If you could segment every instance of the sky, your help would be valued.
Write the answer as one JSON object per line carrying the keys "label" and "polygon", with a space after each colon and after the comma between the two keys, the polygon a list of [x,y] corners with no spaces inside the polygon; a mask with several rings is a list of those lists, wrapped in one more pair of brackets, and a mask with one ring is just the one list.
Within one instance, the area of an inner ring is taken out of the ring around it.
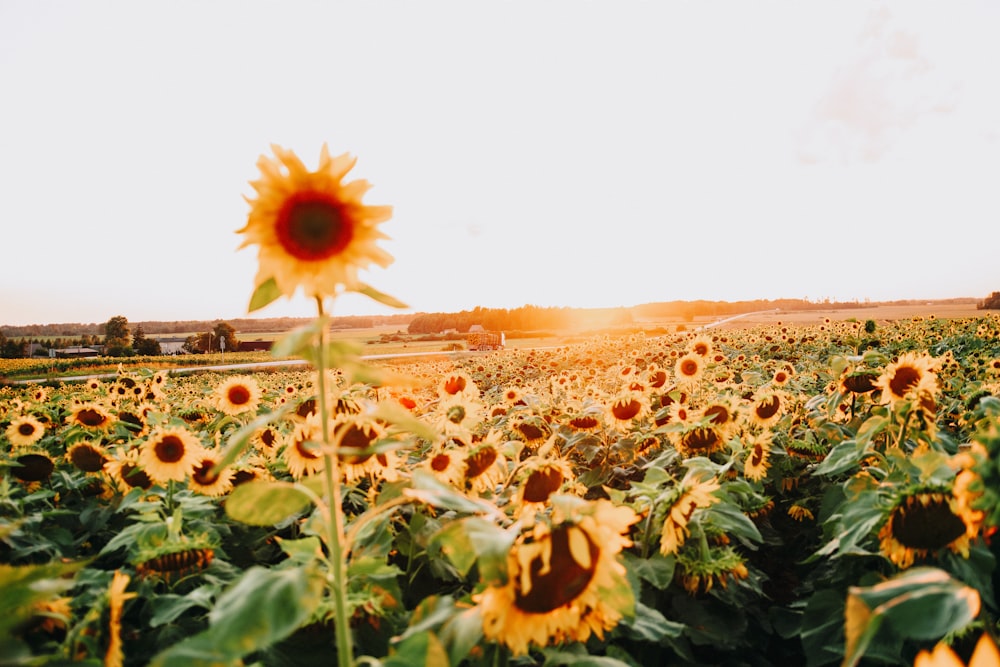
{"label": "sky", "polygon": [[[986,296],[1000,287],[996,256],[1000,235],[1000,4],[991,0],[922,1],[676,0],[351,1],[169,0],[0,0],[0,325],[76,322],[231,319],[245,317],[257,266],[256,247],[239,249],[260,156],[280,144],[315,168],[322,145],[358,158],[350,177],[371,182],[365,204],[393,206],[393,218],[381,225],[394,264],[362,272],[362,279],[410,306],[399,312],[360,295],[343,296],[331,309],[336,316],[536,306],[611,307],[674,300],[826,299],[872,301]],[[279,300],[253,317],[313,316],[315,304],[301,297]]]}

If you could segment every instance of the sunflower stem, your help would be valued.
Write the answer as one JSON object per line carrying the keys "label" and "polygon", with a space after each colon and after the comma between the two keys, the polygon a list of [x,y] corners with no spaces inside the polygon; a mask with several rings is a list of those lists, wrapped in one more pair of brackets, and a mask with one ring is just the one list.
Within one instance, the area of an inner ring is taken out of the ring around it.
{"label": "sunflower stem", "polygon": [[318,402],[322,431],[325,487],[328,498],[327,529],[330,570],[328,578],[334,600],[335,620],[335,636],[337,651],[338,667],[351,667],[353,663],[353,644],[348,615],[346,561],[344,519],[341,498],[339,460],[331,446],[326,387],[327,330],[322,297],[316,296],[318,315],[323,324],[320,328],[317,354],[318,392]]}
{"label": "sunflower stem", "polygon": [[898,449],[902,445],[904,436],[908,427],[909,422],[913,411],[911,406],[906,412],[898,435],[895,442],[894,447]]}

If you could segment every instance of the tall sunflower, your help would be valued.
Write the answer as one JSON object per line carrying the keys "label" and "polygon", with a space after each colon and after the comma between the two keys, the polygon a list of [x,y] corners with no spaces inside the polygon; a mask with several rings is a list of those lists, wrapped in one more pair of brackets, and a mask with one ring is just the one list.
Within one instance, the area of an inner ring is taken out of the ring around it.
{"label": "tall sunflower", "polygon": [[301,287],[309,298],[336,295],[340,287],[355,289],[359,286],[357,271],[373,263],[386,267],[393,262],[393,257],[377,246],[376,241],[388,238],[377,227],[392,216],[391,206],[370,206],[362,203],[363,196],[370,186],[365,180],[342,182],[357,160],[347,154],[331,157],[324,143],[317,170],[309,171],[293,151],[272,144],[273,158],[261,155],[257,163],[262,177],[250,183],[258,195],[256,199],[248,199],[251,208],[246,225],[237,232],[245,235],[241,248],[254,244],[258,245],[259,268],[255,283],[258,288],[272,279],[282,295],[291,296]]}
{"label": "tall sunflower", "polygon": [[592,635],[603,638],[604,632],[615,627],[634,602],[623,565],[617,561],[617,554],[632,542],[627,536],[629,527],[639,519],[629,507],[617,506],[606,500],[588,501],[576,500],[567,511],[554,512],[552,522],[535,523],[531,532],[520,536],[507,557],[507,582],[491,584],[474,597],[482,612],[483,630],[487,639],[505,644],[516,655],[527,654],[531,645],[539,647],[570,641],[584,642]]}

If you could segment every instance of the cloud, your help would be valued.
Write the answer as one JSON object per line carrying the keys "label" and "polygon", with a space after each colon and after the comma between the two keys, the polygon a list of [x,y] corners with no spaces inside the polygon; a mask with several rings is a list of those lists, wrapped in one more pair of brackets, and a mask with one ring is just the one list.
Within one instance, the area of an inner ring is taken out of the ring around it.
{"label": "cloud", "polygon": [[950,114],[956,108],[954,84],[944,80],[924,53],[918,35],[894,27],[892,16],[885,7],[869,13],[853,54],[837,72],[823,95],[817,101],[797,137],[797,158],[800,163],[809,164],[832,161],[846,164],[858,162],[870,163],[879,161],[929,116]]}

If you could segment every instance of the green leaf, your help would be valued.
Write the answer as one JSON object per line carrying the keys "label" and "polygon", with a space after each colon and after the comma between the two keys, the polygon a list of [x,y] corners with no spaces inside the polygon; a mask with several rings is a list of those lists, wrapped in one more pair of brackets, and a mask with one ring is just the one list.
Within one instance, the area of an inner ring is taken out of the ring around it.
{"label": "green leaf", "polygon": [[753,543],[760,543],[764,540],[757,527],[750,518],[735,506],[729,503],[720,503],[711,506],[709,514],[712,525],[720,529],[724,532],[740,540],[745,546],[753,548]]}
{"label": "green leaf", "polygon": [[448,654],[441,640],[433,633],[429,631],[425,631],[408,636],[397,644],[392,652],[382,663],[384,667],[411,667],[415,665],[422,665],[426,667],[451,667]]}
{"label": "green leaf", "polygon": [[289,557],[290,561],[301,565],[305,565],[317,559],[322,557],[321,544],[320,540],[316,535],[298,539],[293,539],[283,538],[276,536],[275,539],[280,547]]}
{"label": "green leaf", "polygon": [[213,468],[213,471],[220,471],[233,464],[240,456],[249,444],[252,437],[257,431],[270,423],[283,417],[291,408],[291,404],[286,404],[273,412],[260,415],[242,427],[238,431],[228,438],[226,447],[221,458]]}
{"label": "green leaf", "polygon": [[216,585],[206,585],[198,588],[185,595],[165,594],[156,597],[156,602],[153,606],[154,612],[149,622],[150,627],[157,627],[174,622],[185,612],[191,609],[198,608],[207,610],[211,609],[212,601],[217,592]]}
{"label": "green leaf", "polygon": [[631,620],[624,623],[625,633],[627,637],[656,644],[664,643],[669,639],[676,639],[682,636],[685,626],[684,624],[668,620],[659,610],[637,602],[635,616]]}
{"label": "green leaf", "polygon": [[208,629],[177,644],[156,656],[150,664],[154,667],[199,667],[203,665],[239,665],[242,657],[250,653],[267,647],[285,638],[311,617],[321,602],[324,589],[324,577],[318,568],[302,567],[271,569],[254,566],[247,570],[235,584],[221,595],[209,615],[210,625]]}
{"label": "green leaf", "polygon": [[20,623],[33,615],[33,608],[35,604],[52,598],[70,588],[74,585],[73,578],[78,570],[85,566],[87,562],[61,563],[57,562],[39,565],[14,565],[0,564],[0,645],[9,639],[13,631]]}
{"label": "green leaf", "polygon": [[420,502],[437,507],[471,514],[484,513],[495,515],[499,513],[498,509],[491,503],[470,497],[459,492],[440,481],[431,473],[418,469],[413,471],[411,479],[412,487],[403,490],[404,495]]}
{"label": "green leaf", "polygon": [[947,634],[961,629],[973,621],[981,609],[981,600],[977,591],[952,578],[944,570],[928,567],[913,567],[884,582],[868,587],[853,586],[849,589],[845,616],[846,638],[846,652],[842,667],[852,667],[858,663],[877,634],[883,622],[887,622],[899,636],[919,640],[938,640]]}
{"label": "green leaf", "polygon": [[640,578],[659,590],[664,590],[673,582],[676,560],[673,555],[664,555],[657,551],[647,558],[642,558],[626,550],[623,554],[626,566]]}
{"label": "green leaf", "polygon": [[478,559],[481,578],[488,583],[506,581],[506,560],[516,536],[490,521],[477,517],[468,517],[448,523],[434,535],[429,546],[438,548],[452,563],[461,575],[466,576]]}
{"label": "green leaf", "polygon": [[374,418],[390,423],[401,430],[412,434],[427,441],[433,441],[440,437],[438,433],[426,423],[416,417],[400,405],[392,401],[379,401],[372,414]]}
{"label": "green leaf", "polygon": [[275,279],[271,277],[256,287],[251,297],[247,312],[253,312],[262,308],[268,305],[280,297],[282,293],[278,287]]}
{"label": "green leaf", "polygon": [[410,306],[400,301],[389,295],[382,292],[367,284],[361,283],[354,291],[365,295],[374,300],[394,308],[405,309]]}
{"label": "green leaf", "polygon": [[572,651],[567,648],[557,649],[543,648],[542,652],[545,658],[543,667],[632,667],[627,663],[612,657],[591,655],[585,651],[577,653]]}
{"label": "green leaf", "polygon": [[290,482],[263,480],[256,480],[237,486],[229,495],[225,504],[225,510],[229,517],[250,525],[261,526],[273,526],[305,510],[310,504],[312,499],[302,488]]}
{"label": "green leaf", "polygon": [[857,466],[864,455],[866,450],[866,444],[853,439],[844,441],[834,446],[823,460],[813,471],[813,475],[835,475]]}
{"label": "green leaf", "polygon": [[468,657],[474,646],[480,642],[483,636],[483,624],[480,606],[466,608],[450,617],[441,627],[439,633],[441,640],[447,649],[451,664],[458,665]]}
{"label": "green leaf", "polygon": [[843,656],[844,626],[844,597],[842,591],[830,590],[820,590],[810,596],[803,616],[800,639],[806,658],[806,667],[816,667],[836,662]]}
{"label": "green leaf", "polygon": [[293,329],[274,341],[271,350],[272,357],[281,358],[300,355],[304,349],[314,346],[322,329],[327,323],[326,318],[316,318],[308,323]]}

